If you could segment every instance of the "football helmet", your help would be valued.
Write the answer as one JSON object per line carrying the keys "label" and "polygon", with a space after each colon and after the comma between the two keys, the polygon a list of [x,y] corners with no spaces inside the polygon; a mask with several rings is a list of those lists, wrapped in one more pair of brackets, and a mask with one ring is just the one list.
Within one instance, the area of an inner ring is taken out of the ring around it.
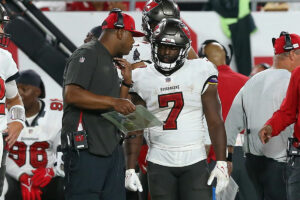
{"label": "football helmet", "polygon": [[[5,24],[9,22],[9,16],[8,16],[6,11],[3,5],[0,2],[0,25],[2,28],[6,25]],[[5,47],[7,47],[9,42],[10,35],[5,33],[0,33],[0,46]]]}
{"label": "football helmet", "polygon": [[148,0],[143,10],[142,17],[142,27],[145,34],[145,36],[149,41],[152,31],[152,30],[162,19],[167,18],[175,18],[180,19],[180,13],[178,5],[172,0]]}
{"label": "football helmet", "polygon": [[[171,18],[163,19],[155,28],[152,34],[151,39],[151,48],[152,58],[155,67],[158,71],[166,76],[169,76],[181,67],[182,67],[187,57],[187,55],[190,49],[191,45],[190,33],[188,27],[181,21],[177,19]],[[158,50],[163,46],[168,46],[178,48],[179,53],[177,55],[172,61],[168,62],[164,61],[163,55],[159,55],[160,51]]]}

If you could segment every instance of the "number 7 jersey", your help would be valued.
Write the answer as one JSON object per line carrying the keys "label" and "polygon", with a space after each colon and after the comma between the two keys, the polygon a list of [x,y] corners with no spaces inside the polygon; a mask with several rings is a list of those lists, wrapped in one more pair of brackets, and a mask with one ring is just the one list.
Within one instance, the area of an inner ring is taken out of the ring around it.
{"label": "number 7 jersey", "polygon": [[163,126],[150,128],[146,139],[149,146],[149,151],[147,156],[147,160],[164,166],[179,167],[190,165],[206,158],[205,144],[205,137],[206,131],[201,96],[206,90],[209,84],[217,84],[217,71],[212,63],[205,59],[195,59],[193,60],[187,60],[181,68],[169,76],[166,76],[158,72],[153,65],[149,65],[145,68],[139,68],[134,70],[132,76],[134,84],[133,89],[146,103],[148,110],[154,114],[158,119],[165,123]]}

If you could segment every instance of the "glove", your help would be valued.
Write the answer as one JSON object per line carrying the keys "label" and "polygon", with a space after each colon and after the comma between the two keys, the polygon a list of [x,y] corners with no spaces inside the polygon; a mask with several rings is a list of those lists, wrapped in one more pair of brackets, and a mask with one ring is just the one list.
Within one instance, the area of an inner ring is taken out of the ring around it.
{"label": "glove", "polygon": [[49,183],[54,176],[55,174],[53,168],[39,168],[35,170],[32,170],[33,176],[32,175],[32,180],[33,186],[37,187],[41,187],[42,188],[49,184]]}
{"label": "glove", "polygon": [[209,185],[211,185],[215,177],[217,178],[216,194],[217,194],[226,188],[229,183],[229,177],[228,173],[227,162],[225,161],[218,161],[217,160],[216,165],[211,173],[207,183]]}
{"label": "glove", "polygon": [[136,174],[134,169],[129,169],[127,170],[126,171],[125,184],[125,188],[131,191],[137,191],[142,192],[143,190],[142,186],[138,177],[137,174]]}
{"label": "glove", "polygon": [[32,184],[31,177],[27,174],[22,174],[19,179],[20,183],[21,183],[21,187],[22,199],[25,200],[41,200],[41,194],[42,194],[41,190],[37,187],[32,186]]}

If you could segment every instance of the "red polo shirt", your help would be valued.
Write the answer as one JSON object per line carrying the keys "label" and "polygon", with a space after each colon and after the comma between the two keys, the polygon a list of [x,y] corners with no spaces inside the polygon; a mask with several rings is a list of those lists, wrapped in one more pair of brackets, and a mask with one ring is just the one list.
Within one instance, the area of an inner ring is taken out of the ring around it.
{"label": "red polo shirt", "polygon": [[[230,66],[226,65],[221,65],[217,67],[219,73],[218,76],[218,91],[220,99],[222,106],[222,115],[224,122],[230,109],[232,103],[236,95],[239,91],[242,88],[249,78],[246,76],[236,72],[231,69]],[[210,162],[210,159],[216,160],[212,145],[208,156],[208,162]]]}
{"label": "red polo shirt", "polygon": [[272,136],[276,136],[283,130],[288,126],[293,123],[295,123],[294,128],[294,137],[298,139],[300,142],[300,101],[300,67],[297,67],[292,73],[291,77],[286,96],[281,105],[279,110],[278,110],[273,114],[272,118],[269,119],[266,124],[272,126]]}

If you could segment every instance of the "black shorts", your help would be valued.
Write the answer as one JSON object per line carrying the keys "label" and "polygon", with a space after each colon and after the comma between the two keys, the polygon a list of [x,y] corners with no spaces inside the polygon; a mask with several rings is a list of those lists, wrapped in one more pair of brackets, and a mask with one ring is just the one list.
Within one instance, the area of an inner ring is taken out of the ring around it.
{"label": "black shorts", "polygon": [[209,172],[206,160],[204,160],[188,166],[182,167],[168,167],[162,166],[148,161],[148,166],[147,170],[148,174],[149,190],[150,190],[151,200],[212,200],[212,187],[207,185],[207,183],[209,176]]}

